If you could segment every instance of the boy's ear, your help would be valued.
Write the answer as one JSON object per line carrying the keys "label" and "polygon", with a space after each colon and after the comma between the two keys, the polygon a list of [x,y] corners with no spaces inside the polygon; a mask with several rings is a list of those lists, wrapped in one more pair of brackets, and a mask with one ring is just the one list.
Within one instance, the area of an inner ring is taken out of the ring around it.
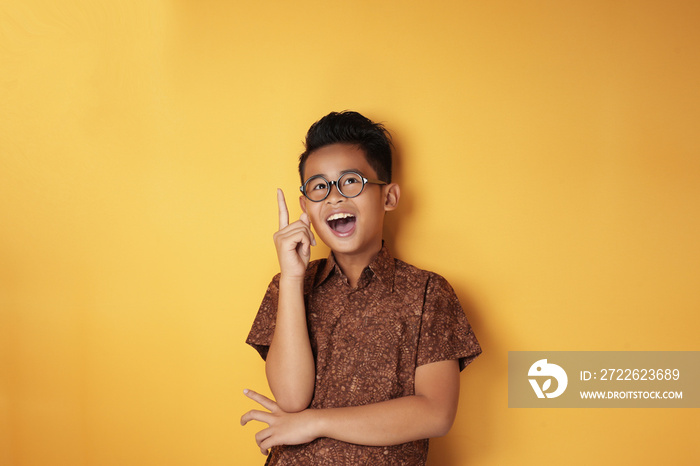
{"label": "boy's ear", "polygon": [[391,211],[395,210],[398,206],[399,201],[400,197],[400,188],[398,184],[394,183],[390,183],[389,185],[385,186],[385,194],[384,211]]}
{"label": "boy's ear", "polygon": [[302,194],[299,198],[300,206],[303,212],[306,213],[306,197],[303,195]]}

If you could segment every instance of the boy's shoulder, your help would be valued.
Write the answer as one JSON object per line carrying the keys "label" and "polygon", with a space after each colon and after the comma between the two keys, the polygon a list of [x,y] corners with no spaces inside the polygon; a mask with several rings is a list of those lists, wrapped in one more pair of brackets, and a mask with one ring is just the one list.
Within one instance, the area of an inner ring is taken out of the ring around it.
{"label": "boy's shoulder", "polygon": [[452,288],[448,281],[442,275],[430,270],[423,269],[399,259],[394,259],[396,268],[395,275],[401,281],[406,281],[409,285],[411,284],[424,286],[432,289],[436,288],[443,289],[445,288],[451,290]]}
{"label": "boy's shoulder", "polygon": [[397,258],[394,258],[395,268],[396,266],[396,272],[408,275],[424,276],[439,275],[429,270],[420,268],[414,265]]}

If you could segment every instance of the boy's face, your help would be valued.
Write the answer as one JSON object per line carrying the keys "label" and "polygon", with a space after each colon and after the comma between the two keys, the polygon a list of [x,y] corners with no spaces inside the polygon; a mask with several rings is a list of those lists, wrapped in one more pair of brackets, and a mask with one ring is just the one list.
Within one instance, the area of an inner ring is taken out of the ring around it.
{"label": "boy's face", "polygon": [[[326,198],[320,202],[313,202],[302,195],[300,199],[302,210],[307,213],[316,232],[322,240],[334,253],[351,255],[367,253],[373,254],[379,251],[381,245],[385,212],[396,208],[398,201],[398,186],[394,184],[382,185],[367,183],[359,196],[352,198],[343,197],[334,185]],[[304,181],[315,175],[322,175],[329,181],[335,181],[347,170],[357,171],[367,179],[377,179],[377,174],[369,164],[363,150],[356,146],[345,144],[333,144],[319,149],[310,154],[306,161],[304,169]],[[344,220],[332,220],[335,214],[349,214]]]}

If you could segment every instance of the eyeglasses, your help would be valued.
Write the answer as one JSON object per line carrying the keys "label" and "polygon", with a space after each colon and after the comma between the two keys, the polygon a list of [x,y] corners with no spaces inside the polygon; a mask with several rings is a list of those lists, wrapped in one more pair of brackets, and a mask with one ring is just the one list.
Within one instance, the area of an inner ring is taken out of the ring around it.
{"label": "eyeglasses", "polygon": [[300,190],[306,198],[313,202],[320,202],[327,198],[331,191],[333,185],[335,185],[339,193],[346,198],[353,198],[359,196],[363,191],[366,183],[381,185],[386,185],[387,183],[383,181],[364,178],[360,173],[350,171],[343,174],[339,177],[337,181],[328,181],[321,175],[316,175],[309,178],[300,188]]}

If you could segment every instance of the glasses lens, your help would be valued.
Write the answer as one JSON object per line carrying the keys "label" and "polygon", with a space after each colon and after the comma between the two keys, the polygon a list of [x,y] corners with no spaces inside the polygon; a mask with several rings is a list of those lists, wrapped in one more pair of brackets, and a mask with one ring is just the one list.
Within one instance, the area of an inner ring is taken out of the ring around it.
{"label": "glasses lens", "polygon": [[306,181],[305,188],[305,194],[310,200],[315,201],[319,201],[325,198],[328,191],[329,185],[327,181],[323,177],[319,176],[315,176]]}
{"label": "glasses lens", "polygon": [[338,187],[344,196],[349,197],[353,197],[357,196],[362,192],[363,186],[363,182],[362,178],[359,174],[351,172],[345,174],[340,178],[338,183]]}

